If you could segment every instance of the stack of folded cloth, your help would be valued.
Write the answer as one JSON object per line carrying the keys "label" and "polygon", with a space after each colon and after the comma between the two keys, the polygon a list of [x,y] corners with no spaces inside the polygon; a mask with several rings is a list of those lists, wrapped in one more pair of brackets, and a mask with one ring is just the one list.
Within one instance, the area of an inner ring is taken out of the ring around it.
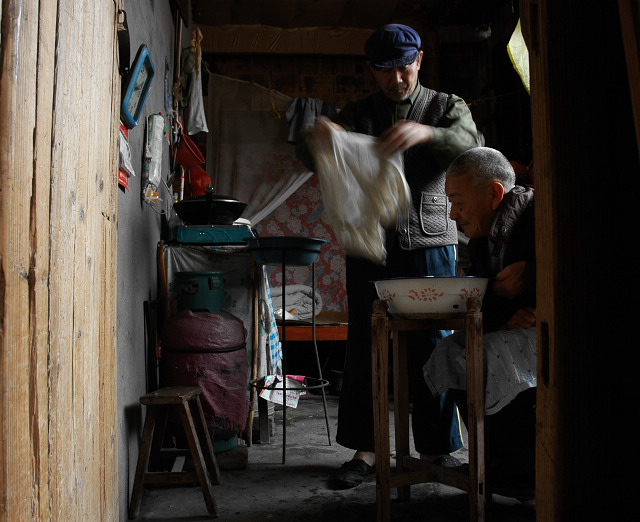
{"label": "stack of folded cloth", "polygon": [[[307,320],[312,318],[315,312],[316,317],[322,308],[322,299],[320,295],[314,292],[312,288],[305,285],[286,285],[286,293],[284,297],[284,304],[286,308],[283,315],[283,304],[282,287],[271,287],[271,294],[274,313],[277,319],[294,320]],[[315,300],[315,310],[312,308]]]}

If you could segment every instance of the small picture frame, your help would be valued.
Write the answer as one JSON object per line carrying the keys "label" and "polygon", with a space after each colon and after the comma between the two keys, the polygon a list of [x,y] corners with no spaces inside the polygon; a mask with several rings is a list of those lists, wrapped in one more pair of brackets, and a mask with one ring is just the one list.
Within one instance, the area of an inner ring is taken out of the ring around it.
{"label": "small picture frame", "polygon": [[130,69],[129,74],[124,84],[121,108],[121,120],[128,129],[131,129],[137,125],[139,119],[147,97],[155,72],[148,48],[143,43],[138,50],[136,57]]}

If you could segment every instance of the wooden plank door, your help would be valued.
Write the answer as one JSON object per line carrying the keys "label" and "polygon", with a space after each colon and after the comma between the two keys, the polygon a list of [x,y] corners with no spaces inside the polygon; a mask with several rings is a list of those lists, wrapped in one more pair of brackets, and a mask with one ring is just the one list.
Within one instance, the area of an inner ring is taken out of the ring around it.
{"label": "wooden plank door", "polygon": [[635,186],[640,173],[630,93],[617,2],[577,2],[569,0],[521,0],[521,18],[530,55],[531,94],[536,202],[538,381],[537,409],[536,500],[537,519],[543,521],[586,520],[632,520],[628,505],[636,499],[633,481],[619,478],[620,468],[613,457],[636,438],[627,416],[634,410],[627,399],[635,397],[637,348],[633,301],[637,260],[628,251],[636,236]]}
{"label": "wooden plank door", "polygon": [[113,0],[3,0],[0,99],[0,390],[2,413],[0,417],[0,520],[114,520],[118,518],[116,413],[116,228],[119,76],[117,71],[116,14],[118,3]]}

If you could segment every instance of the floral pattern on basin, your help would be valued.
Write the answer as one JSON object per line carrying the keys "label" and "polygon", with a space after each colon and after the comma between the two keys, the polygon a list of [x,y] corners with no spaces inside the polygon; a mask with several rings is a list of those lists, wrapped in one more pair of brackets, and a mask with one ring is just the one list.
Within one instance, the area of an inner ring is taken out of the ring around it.
{"label": "floral pattern on basin", "polygon": [[469,297],[483,298],[488,279],[475,277],[434,277],[425,276],[416,278],[404,277],[375,281],[376,290],[380,299],[388,303],[390,313],[412,318],[429,317],[442,317],[456,315],[466,311],[466,304]]}
{"label": "floral pattern on basin", "polygon": [[419,291],[415,290],[410,290],[408,297],[413,300],[420,301],[435,301],[444,295],[444,292],[438,292],[433,288],[427,288]]}
{"label": "floral pattern on basin", "polygon": [[481,289],[477,288],[473,288],[469,290],[465,288],[462,288],[460,293],[459,296],[461,300],[465,300],[471,297],[477,297],[482,298],[484,293]]}
{"label": "floral pattern on basin", "polygon": [[381,290],[379,293],[380,300],[381,299],[385,301],[391,301],[395,298],[396,294],[387,290]]}

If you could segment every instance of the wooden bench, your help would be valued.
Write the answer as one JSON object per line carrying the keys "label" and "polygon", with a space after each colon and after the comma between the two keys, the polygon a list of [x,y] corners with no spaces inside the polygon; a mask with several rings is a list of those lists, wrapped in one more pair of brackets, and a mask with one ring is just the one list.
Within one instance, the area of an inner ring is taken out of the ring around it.
{"label": "wooden bench", "polygon": [[[147,406],[147,410],[129,510],[129,518],[134,519],[138,516],[144,485],[172,485],[177,486],[196,483],[200,485],[209,515],[217,518],[217,508],[213,494],[211,483],[220,484],[220,475],[200,399],[202,388],[197,386],[166,387],[140,397],[140,402]],[[176,456],[190,452],[196,472],[178,470],[164,471],[157,471],[160,453],[164,451],[162,445],[170,410],[178,411],[190,450],[167,449]]]}

